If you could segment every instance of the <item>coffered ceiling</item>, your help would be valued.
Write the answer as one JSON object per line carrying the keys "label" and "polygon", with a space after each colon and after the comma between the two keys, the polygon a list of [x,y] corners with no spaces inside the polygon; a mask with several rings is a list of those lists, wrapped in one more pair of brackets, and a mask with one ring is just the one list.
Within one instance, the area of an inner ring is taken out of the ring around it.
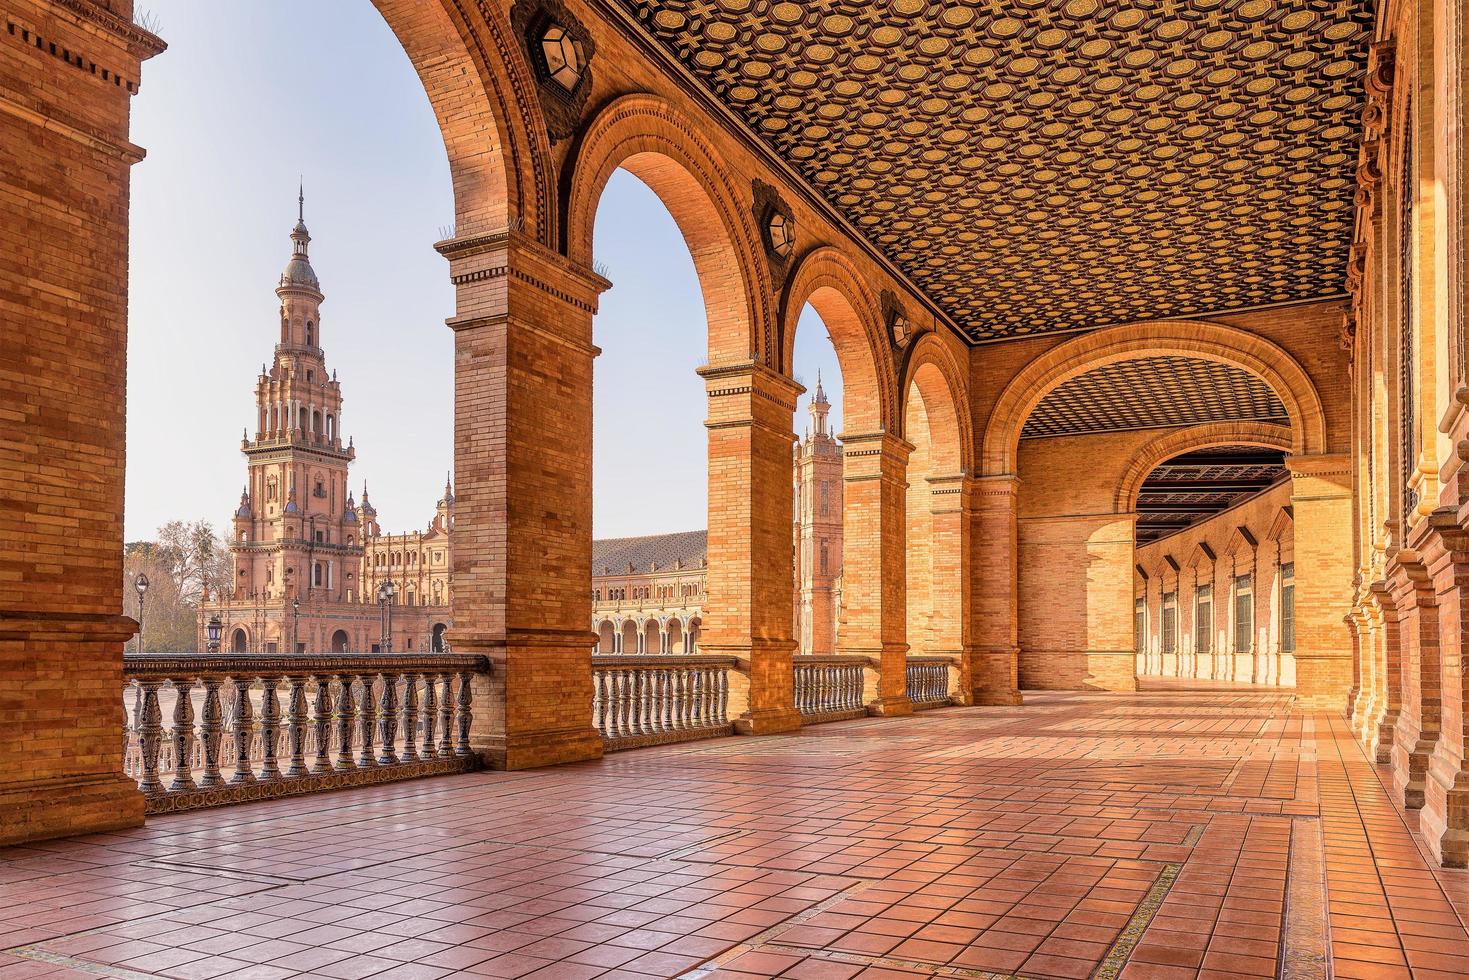
{"label": "coffered ceiling", "polygon": [[1222,446],[1178,456],[1155,468],[1142,486],[1136,505],[1137,514],[1136,539],[1138,544],[1146,544],[1182,530],[1232,507],[1288,478],[1283,452],[1247,446]]}
{"label": "coffered ceiling", "polygon": [[975,342],[1098,327],[1128,320],[1191,315],[1341,295],[1351,232],[1355,144],[1370,19],[1369,0],[1154,0],[1126,5],[1094,0],[804,0],[609,0],[627,13],[924,290]]}

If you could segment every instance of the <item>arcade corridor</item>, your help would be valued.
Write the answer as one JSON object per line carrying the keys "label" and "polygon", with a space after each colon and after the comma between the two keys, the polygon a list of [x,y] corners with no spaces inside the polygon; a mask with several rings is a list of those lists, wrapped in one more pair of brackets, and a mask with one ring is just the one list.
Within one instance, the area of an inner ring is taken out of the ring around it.
{"label": "arcade corridor", "polygon": [[600,761],[520,772],[482,772],[150,819],[142,829],[0,850],[0,966],[1,976],[432,978],[452,975],[573,980],[698,976],[819,980],[918,975],[1064,977],[1323,976],[1327,949],[1336,978],[1461,977],[1468,952],[1469,872],[1434,869],[1338,713],[1299,714],[1289,694],[1244,688],[1111,694],[1036,693],[1024,707],[953,708],[902,719],[866,718],[763,739],[723,739],[621,753]]}

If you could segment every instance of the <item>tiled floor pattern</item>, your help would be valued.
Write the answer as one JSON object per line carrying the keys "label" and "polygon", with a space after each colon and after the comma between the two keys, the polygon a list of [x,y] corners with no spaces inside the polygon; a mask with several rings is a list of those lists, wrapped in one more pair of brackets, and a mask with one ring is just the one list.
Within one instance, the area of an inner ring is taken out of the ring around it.
{"label": "tiled floor pattern", "polygon": [[1022,708],[943,709],[908,719],[865,719],[813,727],[795,736],[710,741],[620,753],[601,762],[521,773],[479,773],[155,818],[138,831],[0,850],[0,976],[254,979],[483,976],[512,980],[636,980],[690,975],[718,980],[879,980],[886,977],[1180,978],[1325,976],[1326,958],[1337,978],[1469,977],[1469,939],[1454,905],[1469,894],[1464,874],[1432,870],[1380,779],[1338,718],[1293,713],[1288,695],[1249,689],[1109,695],[1033,695]]}

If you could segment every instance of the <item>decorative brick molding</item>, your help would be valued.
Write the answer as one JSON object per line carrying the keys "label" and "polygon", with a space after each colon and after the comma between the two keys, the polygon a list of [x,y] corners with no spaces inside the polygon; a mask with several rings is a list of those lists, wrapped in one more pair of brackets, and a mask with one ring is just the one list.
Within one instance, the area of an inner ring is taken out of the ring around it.
{"label": "decorative brick molding", "polygon": [[1167,320],[1122,325],[1089,333],[1055,346],[1026,365],[1006,386],[992,412],[983,439],[980,467],[983,475],[1013,474],[1021,431],[1035,406],[1056,386],[1096,368],[1136,358],[1180,355],[1239,367],[1265,381],[1284,404],[1291,420],[1291,452],[1300,455],[1325,453],[1327,446],[1324,411],[1313,381],[1301,364],[1281,347],[1262,336],[1212,322]]}

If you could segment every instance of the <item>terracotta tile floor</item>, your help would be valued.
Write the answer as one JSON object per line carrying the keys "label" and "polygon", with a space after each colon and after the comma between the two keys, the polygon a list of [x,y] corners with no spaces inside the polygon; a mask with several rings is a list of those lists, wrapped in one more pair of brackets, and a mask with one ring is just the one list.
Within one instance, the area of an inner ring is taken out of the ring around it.
{"label": "terracotta tile floor", "polygon": [[1165,978],[1326,976],[1327,960],[1336,978],[1469,977],[1469,939],[1457,909],[1469,908],[1469,878],[1429,867],[1411,829],[1339,718],[1293,713],[1287,694],[1234,689],[1150,692],[1132,696],[1042,694],[1020,708],[945,709],[902,720],[866,719],[814,727],[796,736],[722,740],[620,753],[598,763],[519,773],[480,773],[157,818],[133,832],[0,850],[0,977],[249,978],[433,978],[449,976],[578,980],[710,975],[711,980],[880,978],[900,975]]}

